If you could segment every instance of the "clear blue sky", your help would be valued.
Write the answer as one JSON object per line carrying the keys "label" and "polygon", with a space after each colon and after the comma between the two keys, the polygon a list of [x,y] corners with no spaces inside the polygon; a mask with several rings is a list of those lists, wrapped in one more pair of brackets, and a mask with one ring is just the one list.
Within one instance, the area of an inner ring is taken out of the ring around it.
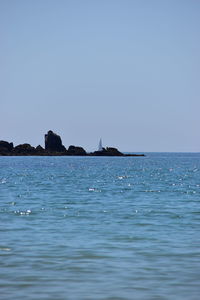
{"label": "clear blue sky", "polygon": [[200,151],[200,1],[195,0],[66,0],[0,0],[0,140],[14,141],[14,145],[27,142],[35,146],[39,144],[44,145],[43,136],[50,129],[60,134],[66,147],[71,144],[83,146],[88,151],[95,150],[101,136],[104,146],[116,146],[122,151],[144,152],[149,151]]}

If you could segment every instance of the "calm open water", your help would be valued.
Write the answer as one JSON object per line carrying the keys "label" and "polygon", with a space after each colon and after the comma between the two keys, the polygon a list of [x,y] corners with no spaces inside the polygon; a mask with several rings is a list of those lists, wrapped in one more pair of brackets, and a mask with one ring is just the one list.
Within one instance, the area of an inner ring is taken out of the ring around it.
{"label": "calm open water", "polygon": [[148,153],[146,157],[6,157],[0,157],[0,300],[45,299],[58,300],[64,299],[75,300],[118,299],[200,300],[200,154]]}

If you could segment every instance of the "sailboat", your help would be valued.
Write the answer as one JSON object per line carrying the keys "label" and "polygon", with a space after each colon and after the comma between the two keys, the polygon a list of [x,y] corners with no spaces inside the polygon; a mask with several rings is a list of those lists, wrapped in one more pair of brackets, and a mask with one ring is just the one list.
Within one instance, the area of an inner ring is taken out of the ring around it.
{"label": "sailboat", "polygon": [[101,137],[99,143],[98,151],[103,151],[102,141]]}

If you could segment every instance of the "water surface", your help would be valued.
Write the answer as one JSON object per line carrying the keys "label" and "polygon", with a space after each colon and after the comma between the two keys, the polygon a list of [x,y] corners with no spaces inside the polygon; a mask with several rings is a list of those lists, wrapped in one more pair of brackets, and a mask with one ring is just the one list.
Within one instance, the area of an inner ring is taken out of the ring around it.
{"label": "water surface", "polygon": [[58,300],[97,299],[135,299],[139,300],[152,299],[198,300],[200,293],[200,235],[199,231],[200,211],[200,154],[148,153],[146,157],[0,157],[0,283],[1,299],[12,300],[54,299]]}

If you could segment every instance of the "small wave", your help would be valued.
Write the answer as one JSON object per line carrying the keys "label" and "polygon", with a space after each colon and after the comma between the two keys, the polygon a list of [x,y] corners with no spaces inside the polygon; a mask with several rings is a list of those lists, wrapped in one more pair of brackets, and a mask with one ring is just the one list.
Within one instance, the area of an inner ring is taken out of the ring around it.
{"label": "small wave", "polygon": [[128,177],[124,175],[125,176],[119,176],[117,177],[120,181],[121,180],[128,178]]}
{"label": "small wave", "polygon": [[0,251],[11,251],[11,248],[5,247],[0,247]]}
{"label": "small wave", "polygon": [[100,192],[102,191],[96,188],[89,188],[88,191],[91,192]]}
{"label": "small wave", "polygon": [[16,205],[16,202],[14,201],[8,203],[11,205],[14,206]]}
{"label": "small wave", "polygon": [[139,192],[152,193],[160,193],[162,191],[160,190],[142,190]]}
{"label": "small wave", "polygon": [[14,212],[16,215],[29,215],[33,212],[32,211],[28,209],[29,210],[23,211],[18,210]]}

